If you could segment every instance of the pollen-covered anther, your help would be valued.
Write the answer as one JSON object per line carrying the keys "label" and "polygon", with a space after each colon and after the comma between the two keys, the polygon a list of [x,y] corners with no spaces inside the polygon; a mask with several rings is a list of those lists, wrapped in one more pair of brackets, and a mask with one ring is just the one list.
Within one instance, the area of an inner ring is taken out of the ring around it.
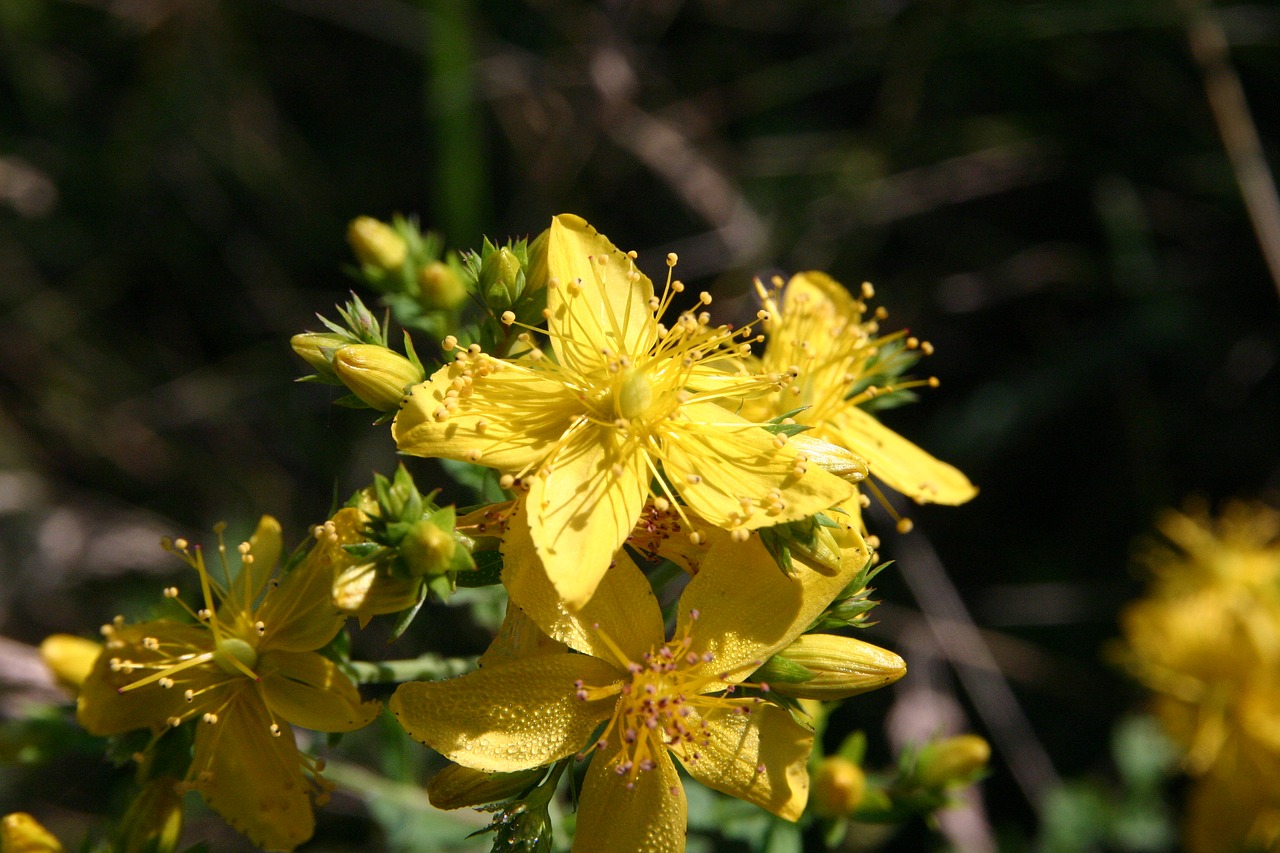
{"label": "pollen-covered anther", "polygon": [[441,344],[442,350],[446,353],[452,352],[454,350],[458,347],[458,340],[456,336],[452,335],[448,335],[442,340]]}
{"label": "pollen-covered anther", "polygon": [[730,532],[730,536],[733,541],[739,543],[744,543],[749,539],[750,533],[747,529],[739,527],[734,529]]}
{"label": "pollen-covered anther", "polygon": [[691,473],[685,476],[685,482],[691,485],[697,485],[702,482],[702,478],[700,475]]}
{"label": "pollen-covered anther", "polygon": [[659,512],[667,512],[670,508],[670,503],[666,498],[660,497],[655,497],[653,500],[653,508]]}
{"label": "pollen-covered anther", "polygon": [[143,647],[149,651],[158,651],[160,646],[158,638],[149,636],[148,637],[144,637],[142,643]]}
{"label": "pollen-covered anther", "polygon": [[181,718],[175,716],[171,716],[166,719],[166,724],[171,728],[177,728],[182,722]]}
{"label": "pollen-covered anther", "polygon": [[689,538],[692,544],[697,545],[701,545],[705,538],[701,532],[695,530],[689,533]]}
{"label": "pollen-covered anther", "polygon": [[281,727],[276,723],[273,722],[270,726],[269,729],[273,737],[280,737],[282,733]]}
{"label": "pollen-covered anther", "polygon": [[442,423],[449,419],[450,413],[448,409],[444,406],[440,406],[432,412],[432,416],[435,422]]}
{"label": "pollen-covered anther", "polygon": [[183,697],[185,702],[190,703],[194,701],[195,695],[194,690],[188,689],[184,691]]}
{"label": "pollen-covered anther", "polygon": [[211,611],[207,608],[201,608],[196,612],[197,618],[203,621],[208,621],[212,615]]}
{"label": "pollen-covered anther", "polygon": [[910,518],[900,518],[896,524],[897,533],[904,534],[908,533],[913,529],[914,525]]}
{"label": "pollen-covered anther", "polygon": [[189,545],[188,541],[182,538],[178,538],[172,541],[172,547],[178,551],[186,551]]}
{"label": "pollen-covered anther", "polygon": [[935,349],[932,343],[928,341],[922,341],[920,344],[920,349],[923,354],[927,356],[934,354]]}
{"label": "pollen-covered anther", "polygon": [[219,719],[218,714],[211,712],[206,712],[201,718],[203,722],[212,725],[217,723]]}
{"label": "pollen-covered anther", "polygon": [[467,460],[473,462],[477,462],[481,459],[482,453],[478,448],[470,448],[465,453]]}
{"label": "pollen-covered anther", "polygon": [[174,687],[175,683],[173,679],[168,677],[162,677],[157,682],[162,689],[170,689]]}
{"label": "pollen-covered anther", "polygon": [[516,318],[516,314],[508,309],[501,314],[501,321],[504,325],[509,326],[515,322]]}
{"label": "pollen-covered anther", "polygon": [[260,620],[254,623],[254,627],[257,632],[260,636],[264,635],[266,631],[266,624]]}
{"label": "pollen-covered anther", "polygon": [[775,448],[780,449],[786,445],[787,439],[785,435],[780,433],[774,435],[772,442]]}

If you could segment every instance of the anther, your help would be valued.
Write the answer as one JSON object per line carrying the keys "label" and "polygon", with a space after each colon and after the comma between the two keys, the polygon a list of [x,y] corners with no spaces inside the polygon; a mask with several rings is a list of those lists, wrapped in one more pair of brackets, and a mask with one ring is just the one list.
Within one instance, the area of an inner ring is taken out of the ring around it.
{"label": "anther", "polygon": [[206,712],[202,717],[202,721],[208,724],[216,724],[218,721],[218,714],[211,712]]}

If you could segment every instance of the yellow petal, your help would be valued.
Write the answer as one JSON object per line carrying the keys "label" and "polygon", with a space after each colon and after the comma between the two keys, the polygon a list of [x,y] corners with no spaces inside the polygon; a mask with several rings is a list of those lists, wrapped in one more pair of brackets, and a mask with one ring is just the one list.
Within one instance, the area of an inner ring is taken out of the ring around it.
{"label": "yellow petal", "polygon": [[824,310],[817,307],[825,303],[831,306],[829,310],[840,318],[852,318],[861,316],[862,311],[848,289],[825,273],[818,271],[808,271],[794,274],[787,283],[784,293],[783,315],[787,316],[804,311]]}
{"label": "yellow petal", "polygon": [[279,738],[271,734],[272,721],[265,706],[253,690],[241,690],[219,711],[216,723],[198,722],[190,779],[208,805],[259,847],[274,851],[290,851],[311,837],[314,830],[314,818],[296,746],[287,728]]}
{"label": "yellow petal", "polygon": [[[182,697],[187,688],[199,690],[228,678],[212,661],[175,674],[175,686],[167,689],[154,682],[120,693],[120,689],[151,674],[150,669],[112,670],[111,660],[130,661],[141,666],[169,657],[176,651],[185,653],[212,652],[212,636],[206,627],[159,620],[116,629],[82,685],[77,702],[77,719],[92,734],[104,736],[142,728],[158,729],[166,726],[168,718],[191,710]],[[143,640],[153,636],[163,644],[160,652],[146,649]]]}
{"label": "yellow petal", "polygon": [[682,785],[674,764],[664,750],[655,755],[656,767],[652,770],[639,773],[632,788],[627,788],[627,779],[614,773],[603,755],[596,755],[588,769],[581,794],[573,847],[574,853],[596,853],[603,850],[612,853],[680,853],[685,850],[687,803]]}
{"label": "yellow petal", "polygon": [[334,662],[315,652],[293,652],[271,651],[260,658],[258,667],[266,700],[271,711],[289,723],[313,730],[328,732],[344,732],[363,727],[373,721],[382,709],[377,701],[363,702],[355,686]]}
{"label": "yellow petal", "polygon": [[536,552],[559,596],[570,609],[581,609],[590,599],[613,558],[633,528],[647,499],[649,476],[642,451],[624,444],[614,428],[586,425],[549,462],[550,474],[531,477],[526,501],[528,525]]}
{"label": "yellow petal", "polygon": [[371,616],[399,612],[417,604],[422,582],[420,578],[402,578],[387,574],[385,565],[377,561],[348,567],[337,573],[333,586],[333,597],[335,605],[341,610],[367,620]]}
{"label": "yellow petal", "polygon": [[336,575],[356,561],[342,546],[365,541],[360,531],[366,518],[360,510],[348,507],[341,510],[332,518],[333,532],[322,534],[299,565],[285,575],[277,588],[269,591],[255,615],[265,626],[258,647],[260,653],[269,650],[292,651],[313,651],[326,645],[342,627],[346,619],[333,602],[333,586]]}
{"label": "yellow petal", "polygon": [[[793,558],[794,577],[784,573],[756,536],[741,544],[731,542],[727,534],[717,532],[699,574],[692,579],[681,596],[676,637],[689,627],[694,639],[694,651],[714,653],[717,668],[736,673],[729,681],[740,681],[760,663],[783,648],[805,630],[866,563],[866,553],[856,548],[841,549],[840,567],[834,571]],[[696,622],[690,614],[698,610]]]}
{"label": "yellow petal", "polygon": [[870,473],[897,491],[920,503],[961,504],[973,498],[978,491],[961,471],[939,460],[878,421],[874,416],[856,407],[846,407],[830,427],[843,445],[868,461]]}
{"label": "yellow petal", "polygon": [[629,277],[634,267],[633,262],[580,217],[563,213],[553,218],[549,234],[547,261],[550,275],[557,282],[547,293],[551,342],[560,363],[580,373],[587,373],[604,366],[607,360],[602,351],[607,350],[615,355],[647,353],[656,341],[656,322],[648,302],[654,295],[652,282],[636,269],[634,281]]}
{"label": "yellow petal", "polygon": [[250,610],[263,591],[283,551],[282,531],[279,522],[273,516],[263,515],[260,520],[254,533],[249,539],[251,560],[243,565],[240,573],[231,585],[226,605],[242,611]]}
{"label": "yellow petal", "polygon": [[618,552],[587,603],[575,612],[566,606],[534,552],[531,536],[520,512],[512,521],[503,543],[504,565],[503,580],[512,601],[548,635],[576,650],[624,666],[627,661],[617,661],[611,647],[602,637],[602,632],[633,661],[664,641],[664,632],[661,611],[648,580],[624,551]]}
{"label": "yellow petal", "polygon": [[[748,714],[734,713],[734,709],[716,709],[702,715],[708,725],[704,732],[709,742],[696,744],[697,758],[692,757],[696,748],[685,743],[671,748],[690,774],[707,786],[739,799],[754,803],[783,818],[794,821],[800,817],[808,798],[809,782],[806,766],[813,744],[813,731],[795,720],[789,711],[765,702],[752,708]],[[695,718],[688,725],[699,725]]]}
{"label": "yellow petal", "polygon": [[409,682],[399,687],[388,705],[408,734],[459,764],[484,771],[511,772],[547,764],[574,753],[586,745],[597,725],[611,714],[616,701],[615,697],[585,701],[576,698],[575,680],[595,687],[619,682],[624,674],[611,664],[585,655],[542,655],[484,668],[460,677],[438,682]]}
{"label": "yellow petal", "polygon": [[67,634],[54,634],[45,638],[41,643],[39,649],[41,658],[60,684],[70,689],[73,693],[77,692],[94,667],[95,663],[103,649],[102,643]]}
{"label": "yellow petal", "polygon": [[[753,529],[808,517],[851,497],[855,487],[812,463],[798,468],[799,454],[787,444],[776,448],[772,434],[712,403],[689,403],[680,409],[690,420],[672,421],[664,432],[663,465],[670,481],[691,509],[711,523],[721,527]],[[752,503],[746,511],[740,502],[744,497]],[[777,501],[769,500],[770,491],[777,490]]]}
{"label": "yellow petal", "polygon": [[60,841],[31,815],[24,812],[6,814],[0,822],[0,853],[63,853],[64,849]]}
{"label": "yellow petal", "polygon": [[545,654],[564,654],[569,650],[566,645],[548,636],[519,606],[509,600],[505,617],[494,639],[478,661],[480,667],[501,665],[522,658]]}
{"label": "yellow petal", "polygon": [[[470,461],[504,471],[517,472],[542,461],[556,444],[582,406],[564,385],[542,377],[517,363],[493,363],[500,369],[483,376],[456,360],[438,370],[427,382],[414,387],[393,423],[392,432],[399,450],[412,455]],[[454,411],[447,412],[447,394],[469,371],[472,375],[469,393],[457,397]]]}

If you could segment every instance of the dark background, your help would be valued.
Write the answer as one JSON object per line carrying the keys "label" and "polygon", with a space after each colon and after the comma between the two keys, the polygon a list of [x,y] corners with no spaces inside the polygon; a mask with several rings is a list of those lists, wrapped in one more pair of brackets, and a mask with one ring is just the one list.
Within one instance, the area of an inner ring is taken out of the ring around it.
{"label": "dark background", "polygon": [[[915,510],[917,533],[885,544],[907,573],[934,548],[953,586],[922,575],[914,597],[896,568],[881,575],[878,641],[904,652],[914,672],[902,688],[848,703],[832,726],[881,732],[884,716],[981,731],[999,747],[985,795],[987,818],[1009,845],[1034,836],[1039,803],[1057,775],[1107,774],[1110,725],[1141,698],[1101,656],[1119,605],[1140,590],[1130,551],[1157,511],[1190,495],[1275,497],[1280,486],[1280,315],[1277,296],[1204,86],[1209,67],[1188,48],[1203,9],[1155,0],[963,1],[705,0],[599,3],[360,0],[6,0],[0,4],[0,634],[30,644],[52,631],[89,632],[115,612],[142,613],[177,567],[155,544],[162,534],[195,536],[223,518],[242,534],[266,511],[298,535],[333,502],[396,464],[390,437],[364,413],[330,407],[332,389],[291,382],[305,370],[286,343],[352,288],[344,225],[355,215],[416,214],[456,247],[543,230],[553,212],[578,212],[658,273],[664,253],[678,251],[684,280],[718,292],[717,317],[755,309],[730,300],[756,275],[821,267],[852,286],[870,279],[891,320],[937,345],[921,369],[942,379],[916,406],[887,413],[886,422],[966,472],[983,491],[969,506]],[[1215,94],[1229,127],[1253,120],[1273,161],[1280,104],[1280,8],[1270,2],[1213,6],[1209,25],[1225,33],[1248,111]],[[960,600],[988,634],[1000,673],[978,667],[976,686],[960,687],[919,615],[954,616]],[[75,810],[83,801],[26,776],[4,784],[5,810],[38,797]],[[464,654],[481,638],[441,617],[409,642]],[[940,696],[946,712],[903,713],[919,695]],[[928,844],[918,827],[898,840],[904,851]],[[422,485],[436,469],[414,463]]]}

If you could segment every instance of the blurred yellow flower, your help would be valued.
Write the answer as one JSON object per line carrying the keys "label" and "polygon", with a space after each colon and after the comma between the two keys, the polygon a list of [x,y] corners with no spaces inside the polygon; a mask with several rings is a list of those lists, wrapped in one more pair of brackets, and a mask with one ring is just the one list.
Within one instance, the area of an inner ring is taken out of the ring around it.
{"label": "blurred yellow flower", "polygon": [[[270,577],[281,552],[280,527],[274,519],[264,516],[250,542],[240,545],[241,571],[222,586],[207,570],[202,550],[178,539],[169,546],[198,572],[204,604],[191,623],[162,619],[128,626],[121,618],[103,628],[106,646],[82,687],[78,707],[79,722],[94,735],[110,735],[147,727],[158,737],[165,731],[195,719],[194,757],[185,783],[257,845],[272,850],[291,850],[310,837],[315,826],[308,791],[324,793],[326,784],[318,775],[321,763],[298,752],[289,724],[322,731],[348,731],[367,724],[378,714],[378,703],[363,703],[355,687],[333,662],[315,651],[333,640],[345,621],[332,602],[331,589],[336,568],[350,561],[342,545],[359,540],[357,510],[344,510],[315,531],[317,540],[301,563],[277,582]],[[177,599],[177,588],[166,589],[166,597]],[[226,570],[225,546],[218,547]]]}
{"label": "blurred yellow flower", "polygon": [[1261,504],[1229,503],[1215,519],[1203,504],[1192,504],[1186,512],[1167,512],[1156,525],[1165,540],[1151,544],[1140,556],[1154,577],[1147,597],[1127,607],[1120,616],[1126,642],[1118,649],[1120,661],[1153,693],[1152,710],[1184,753],[1184,768],[1194,779],[1188,802],[1184,846],[1193,853],[1242,849],[1280,850],[1280,513]]}
{"label": "blurred yellow flower", "polygon": [[[807,760],[812,746],[812,730],[743,682],[770,656],[794,641],[863,567],[865,552],[851,548],[838,568],[813,567],[797,560],[795,578],[782,573],[756,536],[739,543],[724,531],[713,530],[699,570],[681,595],[673,640],[666,640],[661,611],[647,581],[622,551],[587,605],[577,613],[564,608],[546,576],[526,560],[509,560],[504,576],[513,596],[506,623],[476,672],[446,682],[402,684],[390,704],[406,731],[458,764],[481,771],[509,773],[549,764],[585,749],[596,753],[582,789],[574,848],[578,851],[682,850],[687,807],[673,758],[699,781],[716,790],[752,802],[790,821],[799,818],[808,796]],[[521,536],[520,519],[513,519],[508,538]],[[603,722],[604,730],[592,743],[592,735]]]}
{"label": "blurred yellow flower", "polygon": [[[719,400],[755,396],[787,385],[794,376],[784,369],[753,376],[727,366],[741,360],[753,330],[710,325],[708,314],[686,310],[669,328],[658,320],[684,286],[670,276],[661,299],[634,263],[634,253],[624,254],[578,216],[555,216],[548,236],[548,331],[553,358],[534,348],[531,332],[523,333],[524,355],[514,360],[493,359],[474,344],[412,392],[392,427],[399,450],[412,454],[470,461],[504,471],[503,484],[526,490],[527,520],[538,555],[561,598],[573,609],[585,605],[649,500],[682,514],[695,542],[707,535],[688,524],[690,516],[745,537],[749,530],[808,517],[852,496],[854,486],[810,463],[782,437],[720,406]],[[712,300],[702,293],[698,309]]]}

